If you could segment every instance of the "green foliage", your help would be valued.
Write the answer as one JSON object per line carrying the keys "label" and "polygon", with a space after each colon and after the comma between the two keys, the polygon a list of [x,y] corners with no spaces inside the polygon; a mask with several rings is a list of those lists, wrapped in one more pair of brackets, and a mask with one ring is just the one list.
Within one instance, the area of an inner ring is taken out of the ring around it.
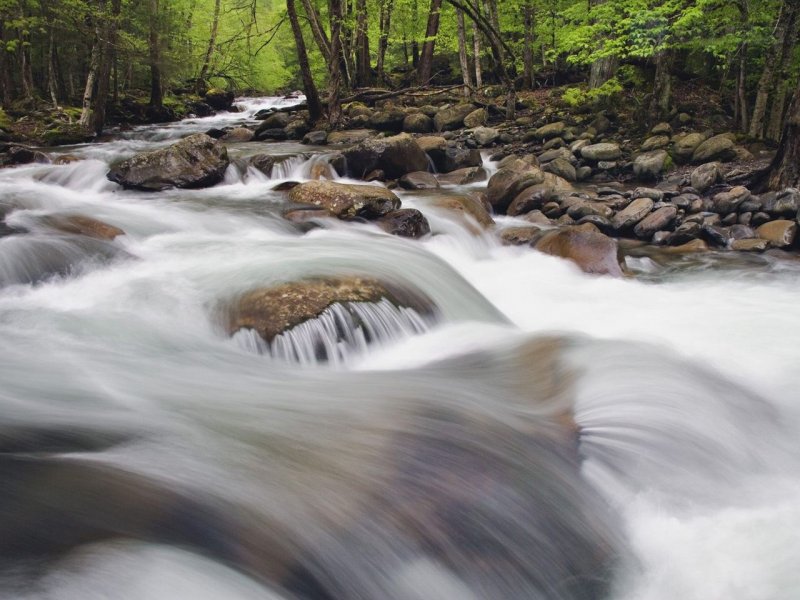
{"label": "green foliage", "polygon": [[610,79],[601,86],[594,89],[587,89],[581,86],[570,87],[565,90],[561,99],[569,106],[573,108],[606,106],[619,95],[623,91],[623,87],[619,80],[615,77]]}

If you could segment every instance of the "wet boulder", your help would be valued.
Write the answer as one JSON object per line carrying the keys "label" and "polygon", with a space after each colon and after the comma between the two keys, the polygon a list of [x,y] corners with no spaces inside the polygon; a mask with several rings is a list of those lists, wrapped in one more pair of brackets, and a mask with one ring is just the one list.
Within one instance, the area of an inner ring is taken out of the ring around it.
{"label": "wet boulder", "polygon": [[259,154],[251,157],[249,160],[249,165],[268,177],[271,177],[275,163],[275,159],[272,155],[264,154]]}
{"label": "wet boulder", "polygon": [[468,128],[473,129],[486,125],[488,117],[487,109],[479,108],[469,113],[464,119],[464,126]]}
{"label": "wet boulder", "polygon": [[654,204],[653,199],[642,197],[634,200],[625,208],[616,214],[612,219],[612,225],[617,231],[622,232],[630,230],[648,215],[652,211]]}
{"label": "wet boulder", "polygon": [[528,245],[540,234],[541,230],[540,228],[533,226],[516,226],[514,227],[509,227],[502,230],[499,235],[504,244],[517,246]]}
{"label": "wet boulder", "polygon": [[465,103],[441,109],[437,112],[434,118],[434,124],[436,131],[446,131],[458,129],[464,126],[464,119],[469,115],[475,111],[475,106],[470,103]]}
{"label": "wet boulder", "polygon": [[331,131],[327,137],[327,143],[330,145],[347,145],[356,144],[373,137],[378,134],[375,131],[367,129],[350,129],[352,130],[336,131]]}
{"label": "wet boulder", "polygon": [[207,91],[204,96],[204,102],[216,111],[228,111],[232,109],[235,96],[233,92],[221,90],[222,89],[212,88]]}
{"label": "wet boulder", "polygon": [[447,144],[443,147],[439,146],[431,149],[427,151],[438,173],[449,173],[458,170],[471,167],[478,167],[482,165],[483,161],[479,151],[475,149],[462,148]]}
{"label": "wet boulder", "polygon": [[223,142],[232,143],[243,143],[251,141],[254,136],[254,132],[247,128],[243,127],[236,127],[224,133],[220,138]]}
{"label": "wet boulder", "polygon": [[737,155],[734,142],[728,135],[718,135],[710,138],[701,143],[694,151],[692,155],[692,162],[696,164],[700,164],[712,161],[718,161],[727,162],[736,159]]}
{"label": "wet boulder", "polygon": [[332,215],[342,219],[353,219],[359,217],[369,219],[377,218],[400,208],[401,203],[399,198],[391,191],[381,186],[344,184],[330,181],[309,181],[296,186],[289,191],[289,199],[295,203],[322,207]]}
{"label": "wet boulder", "polygon": [[671,204],[660,208],[651,213],[641,221],[634,227],[634,232],[636,236],[642,239],[650,239],[657,231],[665,230],[672,224],[677,216],[677,208]]}
{"label": "wet boulder", "polygon": [[325,145],[327,141],[328,132],[321,130],[315,130],[317,131],[312,131],[304,135],[302,142],[305,145]]}
{"label": "wet boulder", "polygon": [[396,109],[376,112],[372,114],[368,121],[368,126],[375,130],[398,133],[404,130],[404,122],[407,116],[404,111]]}
{"label": "wet boulder", "polygon": [[492,128],[480,126],[474,129],[473,136],[476,143],[480,146],[485,147],[490,145],[496,141],[500,135],[499,130]]}
{"label": "wet boulder", "polygon": [[443,185],[466,185],[478,182],[486,181],[488,177],[486,170],[480,167],[467,167],[443,174],[437,175],[438,182]]}
{"label": "wet boulder", "polygon": [[783,220],[777,220],[763,224],[757,228],[756,233],[758,237],[769,241],[773,247],[784,248],[792,246],[796,239],[798,226],[795,221]]}
{"label": "wet boulder", "polygon": [[375,221],[376,225],[388,233],[402,237],[413,238],[419,238],[430,233],[430,226],[424,215],[418,209],[400,209],[389,212]]}
{"label": "wet boulder", "polygon": [[488,201],[496,213],[504,213],[516,196],[528,187],[543,183],[545,179],[545,173],[531,161],[517,158],[507,163],[495,173],[489,181],[487,195]]}
{"label": "wet boulder", "polygon": [[574,182],[577,181],[577,171],[570,161],[562,157],[558,157],[551,161],[543,167],[544,170],[554,174],[570,182]]}
{"label": "wet boulder", "polygon": [[461,196],[440,196],[433,199],[432,204],[437,208],[447,211],[475,222],[483,229],[490,227],[494,225],[494,221],[484,205],[479,199],[473,196],[465,195]]}
{"label": "wet boulder", "polygon": [[353,148],[347,149],[344,153],[347,161],[348,173],[352,176],[360,178],[376,169],[382,170],[388,179],[395,179],[413,171],[428,171],[428,157],[416,141],[408,133],[385,138],[366,139]]}
{"label": "wet boulder", "polygon": [[416,171],[418,172],[408,173],[399,179],[398,184],[401,188],[408,190],[434,189],[439,187],[439,183],[436,177],[432,174],[426,171]]}
{"label": "wet boulder", "polygon": [[545,125],[537,129],[533,132],[533,136],[535,139],[544,140],[561,137],[564,133],[566,129],[566,126],[564,122],[559,121]]}
{"label": "wet boulder", "polygon": [[700,166],[694,169],[690,176],[691,185],[698,193],[703,193],[717,183],[724,181],[720,164],[717,162],[712,162]]}
{"label": "wet boulder", "polygon": [[577,264],[584,272],[592,274],[605,274],[620,278],[623,274],[617,242],[613,239],[601,233],[593,225],[574,226],[544,233],[534,244],[535,249],[550,255],[567,259]]}
{"label": "wet boulder", "polygon": [[620,146],[615,143],[606,142],[585,146],[580,150],[582,157],[588,160],[600,162],[615,161],[623,156]]}
{"label": "wet boulder", "polygon": [[428,133],[432,132],[434,127],[432,119],[420,111],[419,113],[413,113],[405,116],[402,126],[402,131],[410,133]]}
{"label": "wet boulder", "polygon": [[696,149],[707,139],[705,135],[698,133],[690,133],[674,138],[672,148],[672,154],[676,161],[682,163],[686,163],[690,161]]}
{"label": "wet boulder", "polygon": [[336,303],[369,302],[378,302],[384,299],[399,307],[413,308],[422,314],[430,314],[435,310],[428,299],[417,293],[413,293],[399,287],[365,277],[339,277],[341,278],[309,279],[253,290],[243,295],[232,303],[228,316],[227,331],[232,334],[240,330],[251,330],[270,343],[274,338],[300,324],[318,317],[328,308]]}
{"label": "wet boulder", "polygon": [[750,198],[751,194],[749,190],[742,186],[736,186],[725,192],[719,193],[713,196],[711,210],[719,214],[724,215],[736,212],[739,206]]}
{"label": "wet boulder", "polygon": [[655,180],[660,178],[664,172],[668,170],[670,165],[670,159],[668,153],[664,150],[659,149],[643,153],[637,156],[634,161],[633,166],[634,175],[641,180]]}
{"label": "wet boulder", "polygon": [[229,162],[226,147],[204,134],[194,134],[166,148],[137,155],[114,165],[107,174],[108,179],[127,188],[149,191],[159,191],[170,188],[197,188],[210,187],[221,181]]}

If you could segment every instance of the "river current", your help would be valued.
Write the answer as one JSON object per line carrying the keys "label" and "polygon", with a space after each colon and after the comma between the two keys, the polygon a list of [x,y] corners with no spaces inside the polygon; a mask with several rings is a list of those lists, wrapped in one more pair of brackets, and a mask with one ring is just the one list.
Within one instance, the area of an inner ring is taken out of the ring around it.
{"label": "river current", "polygon": [[[633,276],[620,279],[587,275],[569,262],[501,242],[434,206],[426,192],[400,192],[404,207],[418,208],[429,218],[433,235],[418,241],[389,236],[372,225],[332,221],[304,233],[281,217],[286,195],[271,189],[284,180],[303,181],[331,149],[290,142],[231,144],[233,159],[264,152],[282,157],[271,178],[233,161],[222,183],[210,189],[156,193],[125,191],[105,178],[110,163],[212,128],[250,122],[257,111],[291,101],[242,98],[240,112],[120,133],[104,143],[58,149],[80,159],[65,165],[29,165],[0,171],[0,208],[12,230],[0,243],[0,597],[46,600],[274,599],[278,598],[632,600],[794,600],[800,596],[799,343],[800,262],[776,256],[627,257]],[[246,334],[229,337],[220,322],[220,306],[248,290],[308,276],[366,275],[407,285],[424,293],[438,307],[434,318],[381,305],[334,309],[276,349]],[[112,242],[52,231],[47,218],[78,213],[112,224],[126,232]],[[327,342],[327,362],[302,347]],[[346,340],[326,339],[345,329]],[[501,216],[498,227],[518,224]]]}

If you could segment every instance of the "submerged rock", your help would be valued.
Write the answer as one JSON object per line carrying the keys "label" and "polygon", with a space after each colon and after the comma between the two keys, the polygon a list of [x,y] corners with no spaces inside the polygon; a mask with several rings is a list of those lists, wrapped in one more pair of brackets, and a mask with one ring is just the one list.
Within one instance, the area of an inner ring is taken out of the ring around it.
{"label": "submerged rock", "polygon": [[114,165],[107,174],[108,179],[127,188],[149,191],[159,191],[171,188],[197,188],[210,187],[221,181],[229,162],[226,147],[205,134],[194,134],[166,148],[137,155]]}
{"label": "submerged rock", "polygon": [[66,233],[77,234],[104,240],[112,240],[121,235],[125,235],[125,232],[120,228],[96,219],[82,215],[51,215],[43,218],[43,223],[48,226]]}

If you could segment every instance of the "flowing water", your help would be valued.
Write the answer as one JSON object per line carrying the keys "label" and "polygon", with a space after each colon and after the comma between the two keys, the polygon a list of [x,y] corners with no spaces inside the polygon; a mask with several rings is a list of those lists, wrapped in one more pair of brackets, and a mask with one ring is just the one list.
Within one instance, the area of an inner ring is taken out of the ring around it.
{"label": "flowing water", "polygon": [[[270,190],[283,179],[303,180],[330,149],[288,143],[231,145],[233,158],[268,152],[284,159],[271,179],[234,161],[223,183],[211,189],[148,194],[123,190],[105,179],[108,163],[200,131],[249,121],[257,110],[281,103],[274,99],[246,99],[243,112],[126,132],[105,143],[64,149],[82,160],[66,165],[33,165],[0,171],[0,209],[13,233],[0,238],[0,597],[34,599],[314,598],[621,600],[790,600],[800,596],[800,472],[797,459],[800,319],[796,307],[800,284],[800,264],[780,257],[628,258],[634,278],[589,277],[568,262],[500,243],[433,207],[425,193],[402,193],[403,203],[427,214],[435,234],[420,242],[394,238],[367,224],[329,222],[303,233],[280,217],[286,196]],[[334,305],[321,317],[267,343],[248,331],[227,336],[222,314],[229,301],[250,290],[307,276],[363,274],[417,289],[437,307],[427,315],[385,303]],[[126,234],[109,243],[51,229],[46,216],[83,214],[120,227]]]}

